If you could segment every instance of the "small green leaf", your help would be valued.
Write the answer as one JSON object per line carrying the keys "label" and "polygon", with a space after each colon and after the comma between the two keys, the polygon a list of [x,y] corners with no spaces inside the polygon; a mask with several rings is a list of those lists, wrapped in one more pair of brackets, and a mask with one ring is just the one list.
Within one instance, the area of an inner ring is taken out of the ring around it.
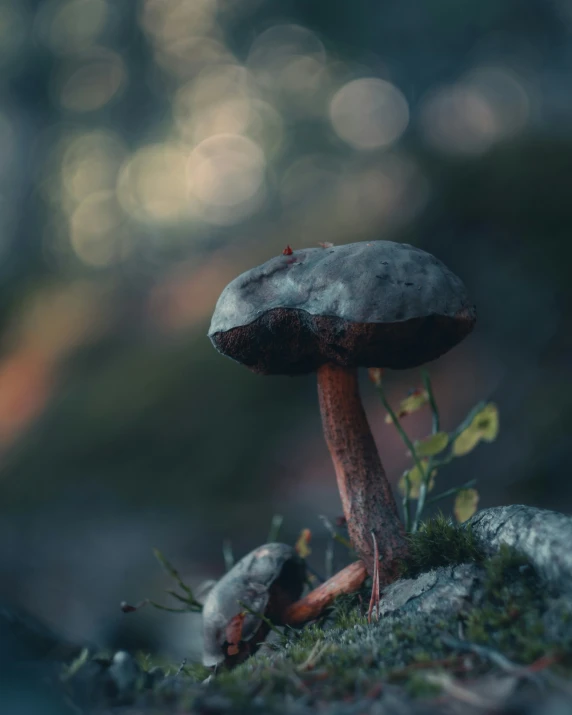
{"label": "small green leaf", "polygon": [[488,402],[473,418],[469,426],[454,440],[452,452],[456,456],[464,456],[473,450],[477,445],[481,441],[491,442],[495,440],[498,434],[499,428],[499,423],[498,410],[495,404]]}
{"label": "small green leaf", "polygon": [[368,373],[369,378],[375,385],[379,387],[382,382],[383,368],[369,368]]}
{"label": "small green leaf", "polygon": [[422,440],[416,441],[414,445],[416,452],[419,457],[428,457],[436,455],[443,451],[447,446],[450,438],[446,432],[438,432]]}
{"label": "small green leaf", "polygon": [[88,662],[90,654],[88,648],[83,648],[80,654],[73,660],[69,666],[65,667],[61,678],[64,682],[70,679]]}
{"label": "small green leaf", "polygon": [[[402,494],[406,494],[407,484],[407,477],[409,480],[409,485],[410,487],[409,496],[414,499],[418,499],[419,497],[421,483],[425,477],[427,472],[428,460],[424,458],[421,462],[423,472],[420,471],[416,465],[411,469],[404,472],[398,483],[398,488]],[[431,476],[428,486],[428,492],[433,489],[435,482],[434,478],[438,470],[433,470]]]}
{"label": "small green leaf", "polygon": [[460,523],[467,521],[476,511],[479,499],[479,495],[476,489],[468,489],[460,490],[456,496],[453,510],[456,520]]}
{"label": "small green leaf", "polygon": [[[397,412],[397,417],[400,419],[412,413],[417,411],[426,405],[429,401],[429,395],[425,389],[415,389],[400,402]],[[385,418],[386,423],[391,424],[393,421],[389,413]]]}
{"label": "small green leaf", "polygon": [[192,592],[190,588],[183,582],[178,571],[167,559],[158,548],[154,548],[153,551],[155,557],[164,569],[179,585],[186,593],[192,596]]}

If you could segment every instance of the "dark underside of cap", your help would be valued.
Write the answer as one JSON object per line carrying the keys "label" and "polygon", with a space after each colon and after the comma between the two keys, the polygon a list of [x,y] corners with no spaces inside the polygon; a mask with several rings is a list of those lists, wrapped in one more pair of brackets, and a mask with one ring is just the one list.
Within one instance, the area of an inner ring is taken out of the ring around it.
{"label": "dark underside of cap", "polygon": [[324,364],[331,363],[347,367],[384,367],[394,369],[406,369],[416,367],[439,357],[463,340],[473,329],[476,317],[474,308],[464,308],[453,316],[431,315],[392,323],[362,323],[352,322],[336,317],[316,316],[299,309],[276,308],[268,311],[251,323],[211,335],[211,341],[221,353],[243,364],[256,373],[296,375],[312,372]]}

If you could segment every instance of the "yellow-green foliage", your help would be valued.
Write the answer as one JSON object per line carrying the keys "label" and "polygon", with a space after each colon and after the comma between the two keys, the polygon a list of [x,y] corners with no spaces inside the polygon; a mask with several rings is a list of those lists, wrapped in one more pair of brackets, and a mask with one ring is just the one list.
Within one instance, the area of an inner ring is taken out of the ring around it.
{"label": "yellow-green foliage", "polygon": [[[461,523],[469,519],[477,509],[479,494],[473,487],[474,480],[429,498],[429,493],[435,488],[439,469],[461,456],[468,454],[481,442],[491,442],[496,439],[499,429],[498,409],[495,404],[482,402],[475,406],[458,426],[450,432],[443,431],[440,426],[440,415],[428,373],[423,371],[423,388],[415,389],[400,402],[397,410],[393,410],[385,394],[380,370],[370,369],[370,376],[378,391],[383,405],[387,412],[385,423],[393,424],[404,443],[413,464],[405,470],[398,483],[399,489],[403,496],[403,516],[406,530],[414,533],[419,529],[424,511],[429,504],[451,496],[455,497],[453,512],[457,521]],[[412,441],[400,422],[403,418],[427,406],[431,409],[432,425],[430,434],[421,440]]]}

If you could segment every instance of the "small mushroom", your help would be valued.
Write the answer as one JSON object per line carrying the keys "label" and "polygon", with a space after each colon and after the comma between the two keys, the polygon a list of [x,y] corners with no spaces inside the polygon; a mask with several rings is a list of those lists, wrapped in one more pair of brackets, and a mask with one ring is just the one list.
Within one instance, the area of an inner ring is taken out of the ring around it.
{"label": "small mushroom", "polygon": [[289,256],[280,255],[240,275],[225,288],[218,301],[209,331],[211,341],[219,351],[258,373],[296,375],[315,371],[325,438],[331,454],[351,541],[370,574],[374,576],[374,537],[380,552],[379,577],[382,584],[395,579],[397,562],[407,551],[404,529],[359,396],[357,367],[413,368],[434,359],[451,349],[473,329],[476,309],[469,302],[464,284],[439,259],[411,245],[386,241],[372,242],[296,250]]}
{"label": "small mushroom", "polygon": [[211,667],[223,664],[231,667],[241,662],[254,652],[267,635],[269,627],[257,614],[263,614],[271,623],[284,626],[286,609],[300,598],[306,574],[305,565],[293,547],[279,543],[269,543],[256,549],[235,564],[217,583],[208,594],[203,606],[204,666]]}

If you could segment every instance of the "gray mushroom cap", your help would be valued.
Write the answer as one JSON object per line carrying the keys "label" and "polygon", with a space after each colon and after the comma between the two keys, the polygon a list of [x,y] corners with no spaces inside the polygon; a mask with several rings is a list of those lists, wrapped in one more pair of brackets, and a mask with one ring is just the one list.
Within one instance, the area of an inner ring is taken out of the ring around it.
{"label": "gray mushroom cap", "polygon": [[338,246],[297,250],[291,256],[280,255],[240,275],[225,288],[217,303],[208,336],[219,351],[258,372],[293,374],[313,371],[326,362],[347,366],[411,368],[431,360],[452,348],[472,330],[477,316],[462,281],[434,256],[411,245],[386,241],[372,241]]}
{"label": "gray mushroom cap", "polygon": [[[255,613],[264,613],[272,622],[280,623],[280,615],[283,609],[298,599],[302,593],[305,575],[305,565],[292,546],[280,543],[269,543],[254,550],[239,561],[221,578],[208,594],[203,606],[203,629],[204,645],[203,662],[205,666],[211,667],[225,660],[226,629],[232,618],[244,610],[240,602],[245,604]],[[247,642],[259,632],[261,619],[247,612],[243,623],[241,640]]]}

